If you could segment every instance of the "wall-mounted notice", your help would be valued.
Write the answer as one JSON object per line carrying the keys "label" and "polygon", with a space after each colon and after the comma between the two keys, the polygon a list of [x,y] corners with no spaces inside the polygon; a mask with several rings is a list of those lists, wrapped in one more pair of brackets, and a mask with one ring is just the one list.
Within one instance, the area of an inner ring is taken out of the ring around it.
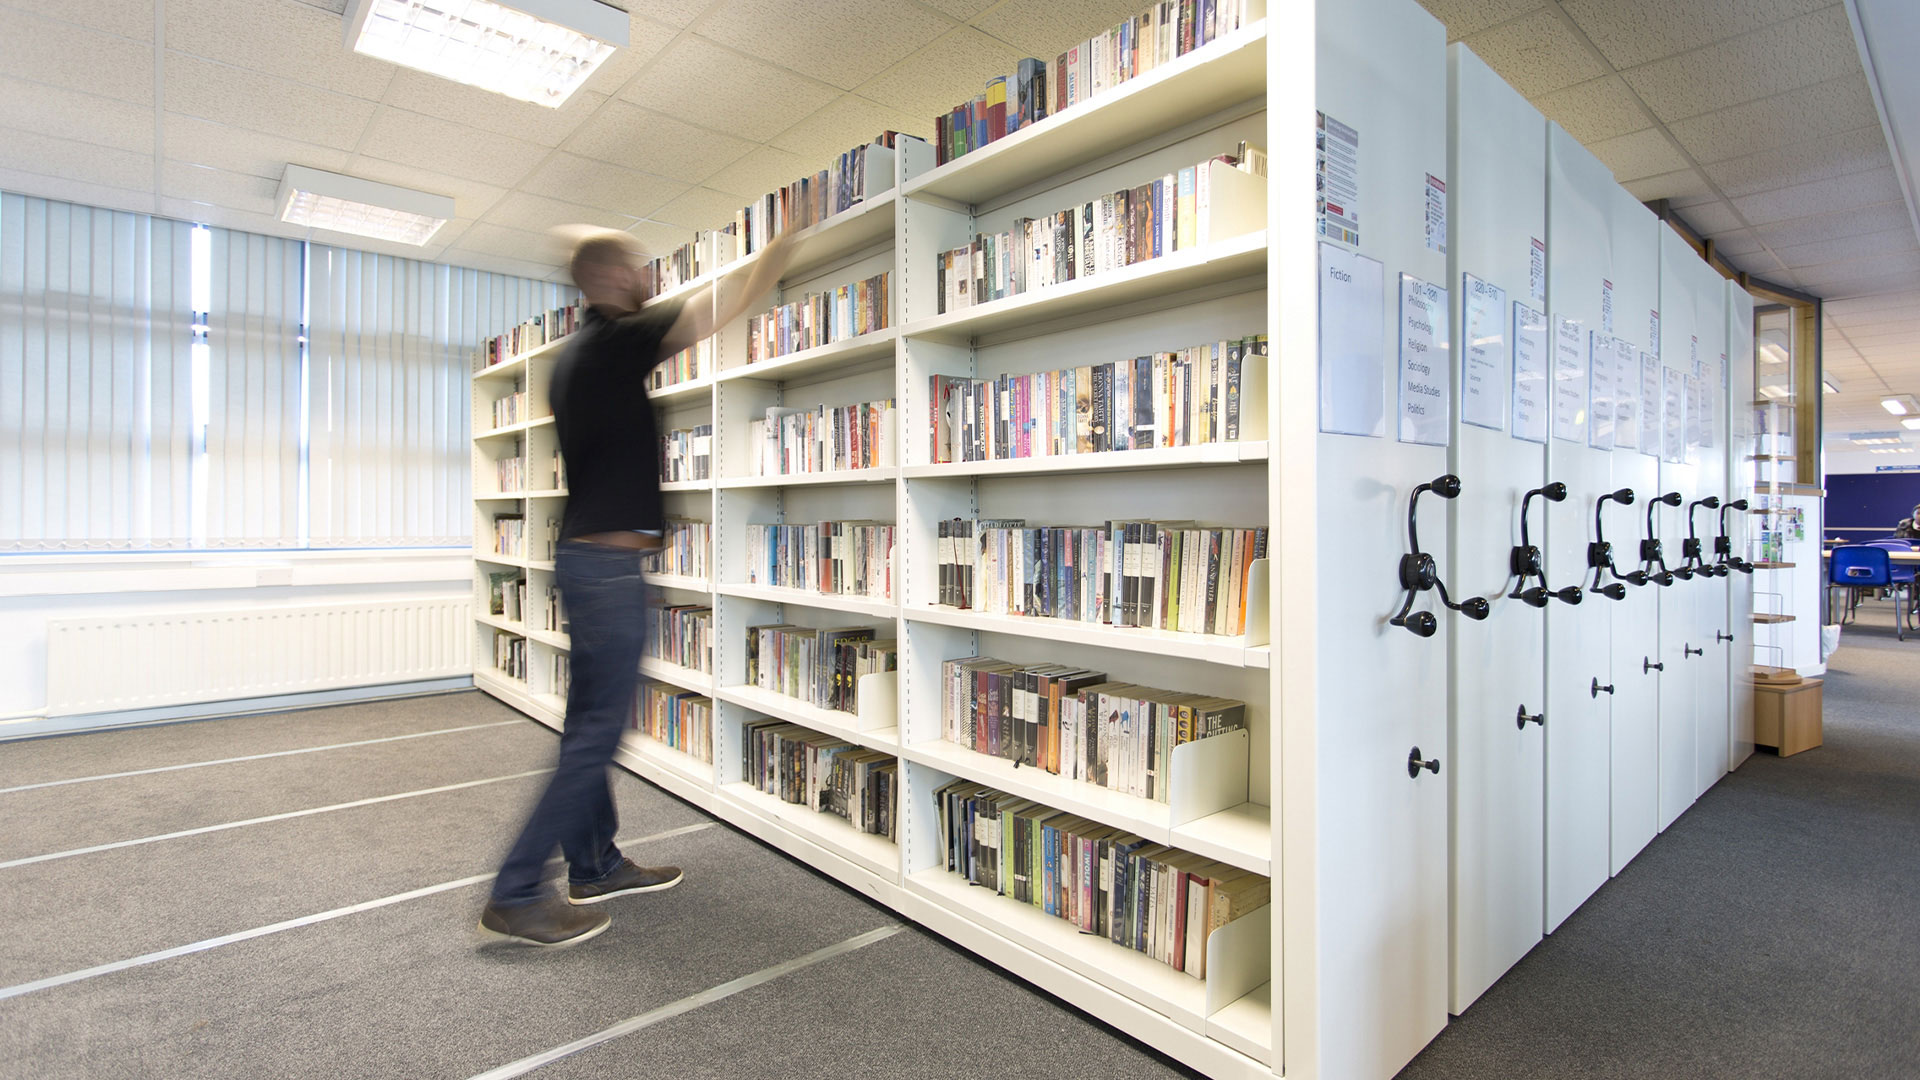
{"label": "wall-mounted notice", "polygon": [[1546,246],[1544,241],[1538,238],[1531,238],[1531,246],[1529,266],[1529,296],[1534,304],[1544,305],[1546,297]]}
{"label": "wall-mounted notice", "polygon": [[1638,349],[1625,339],[1613,338],[1611,342],[1613,347],[1615,402],[1614,449],[1636,449],[1639,443],[1640,403]]}
{"label": "wall-mounted notice", "polygon": [[1602,284],[1601,307],[1601,333],[1611,335],[1614,331],[1613,282],[1603,279]]}
{"label": "wall-mounted notice", "polygon": [[1698,351],[1699,339],[1697,335],[1690,335],[1687,373],[1697,377],[1702,374],[1702,363]]}
{"label": "wall-mounted notice", "polygon": [[1445,182],[1427,173],[1425,192],[1425,239],[1427,248],[1445,255],[1447,249],[1447,194]]}
{"label": "wall-mounted notice", "polygon": [[1360,242],[1358,164],[1358,132],[1323,113],[1317,113],[1317,197],[1319,234],[1323,237],[1356,247]]}
{"label": "wall-mounted notice", "polygon": [[1382,263],[1324,242],[1320,243],[1320,317],[1319,322],[1320,430],[1329,433],[1380,437],[1385,435],[1384,278]]}
{"label": "wall-mounted notice", "polygon": [[1588,398],[1588,446],[1598,449],[1612,449],[1614,445],[1614,426],[1616,414],[1615,388],[1616,384],[1615,339],[1599,332],[1589,332],[1588,364],[1589,389]]}
{"label": "wall-mounted notice", "polygon": [[1703,446],[1700,420],[1702,411],[1701,401],[1704,395],[1704,380],[1694,375],[1685,376],[1686,445],[1689,449]]}
{"label": "wall-mounted notice", "polygon": [[1586,336],[1580,321],[1556,315],[1554,323],[1553,360],[1553,438],[1580,443],[1586,439],[1588,379],[1586,369]]}
{"label": "wall-mounted notice", "polygon": [[1663,367],[1663,410],[1662,459],[1672,464],[1684,464],[1686,460],[1686,373],[1678,368]]}
{"label": "wall-mounted notice", "polygon": [[1726,389],[1727,354],[1721,353],[1718,357],[1717,364],[1703,375],[1698,426],[1700,435],[1699,445],[1704,448],[1714,448],[1716,444],[1715,435],[1717,423],[1717,404],[1720,396]]}
{"label": "wall-mounted notice", "polygon": [[1399,364],[1399,441],[1408,443],[1447,445],[1449,433],[1451,386],[1447,290],[1403,272],[1400,277]]}
{"label": "wall-mounted notice", "polygon": [[1549,413],[1547,368],[1549,348],[1545,314],[1516,300],[1513,305],[1513,437],[1543,444],[1548,439]]}
{"label": "wall-mounted notice", "polygon": [[1467,274],[1463,274],[1462,422],[1495,430],[1504,430],[1506,409],[1504,398],[1510,379],[1505,290]]}
{"label": "wall-mounted notice", "polygon": [[1638,448],[1642,454],[1658,457],[1661,451],[1663,409],[1662,396],[1661,367],[1657,355],[1642,349],[1638,354],[1639,362],[1639,410],[1640,416]]}

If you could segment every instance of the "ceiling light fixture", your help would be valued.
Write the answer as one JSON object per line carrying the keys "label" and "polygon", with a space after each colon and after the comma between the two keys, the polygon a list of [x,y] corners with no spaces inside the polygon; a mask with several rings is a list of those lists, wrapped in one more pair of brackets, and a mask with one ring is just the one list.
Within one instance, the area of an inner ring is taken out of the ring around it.
{"label": "ceiling light fixture", "polygon": [[1884,409],[1891,414],[1897,416],[1920,415],[1920,403],[1911,394],[1902,394],[1884,398],[1881,402]]}
{"label": "ceiling light fixture", "polygon": [[1762,397],[1771,400],[1779,400],[1789,397],[1791,393],[1787,387],[1775,384],[1769,384],[1758,387]]}
{"label": "ceiling light fixture", "polygon": [[1920,417],[1909,417],[1901,421],[1902,427],[1909,430],[1920,430]]}
{"label": "ceiling light fixture", "polygon": [[1831,376],[1823,376],[1822,382],[1823,386],[1823,393],[1828,394],[1836,394],[1840,392],[1840,385],[1838,381]]}
{"label": "ceiling light fixture", "polygon": [[352,51],[524,101],[552,108],[562,105],[616,48],[628,45],[630,21],[627,12],[590,0],[351,0],[345,12],[345,42]]}
{"label": "ceiling light fixture", "polygon": [[289,164],[280,185],[277,216],[283,221],[300,226],[419,246],[425,244],[454,214],[455,203],[452,198],[335,173]]}

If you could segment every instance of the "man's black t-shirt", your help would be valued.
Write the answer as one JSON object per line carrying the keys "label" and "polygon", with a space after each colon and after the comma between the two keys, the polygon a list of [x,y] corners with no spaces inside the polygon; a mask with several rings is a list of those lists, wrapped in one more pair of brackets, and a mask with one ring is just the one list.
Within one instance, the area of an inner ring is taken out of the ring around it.
{"label": "man's black t-shirt", "polygon": [[646,377],[661,360],[662,341],[680,312],[680,304],[661,304],[621,318],[608,318],[596,309],[589,309],[576,339],[567,346],[555,368],[549,393],[567,476],[568,496],[560,534],[562,540],[602,532],[662,529],[663,515],[659,484],[659,436],[645,387]]}

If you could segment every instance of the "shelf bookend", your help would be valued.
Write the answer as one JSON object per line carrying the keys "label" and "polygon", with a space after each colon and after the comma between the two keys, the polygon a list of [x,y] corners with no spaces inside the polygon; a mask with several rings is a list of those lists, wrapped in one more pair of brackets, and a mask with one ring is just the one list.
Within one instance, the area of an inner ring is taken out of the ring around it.
{"label": "shelf bookend", "polygon": [[1272,908],[1269,904],[1234,920],[1208,935],[1205,986],[1205,1014],[1210,1017],[1271,979],[1271,918]]}
{"label": "shelf bookend", "polygon": [[1249,563],[1245,592],[1247,608],[1245,614],[1245,643],[1248,648],[1270,645],[1270,563],[1268,558],[1258,558]]}
{"label": "shelf bookend", "polygon": [[1169,802],[1172,827],[1177,828],[1202,818],[1247,802],[1249,793],[1249,733],[1245,729],[1227,732],[1175,746],[1171,756]]}
{"label": "shelf bookend", "polygon": [[859,676],[857,696],[859,707],[856,730],[865,733],[898,727],[898,671],[887,671]]}

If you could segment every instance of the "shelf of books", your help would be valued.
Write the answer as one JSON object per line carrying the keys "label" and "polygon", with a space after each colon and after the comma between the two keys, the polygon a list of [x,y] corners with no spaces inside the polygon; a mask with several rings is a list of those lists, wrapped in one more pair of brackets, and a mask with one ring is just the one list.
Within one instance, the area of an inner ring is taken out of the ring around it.
{"label": "shelf of books", "polygon": [[[939,120],[940,146],[893,134],[851,151],[655,262],[662,300],[681,299],[752,264],[776,232],[796,237],[782,282],[709,340],[662,365],[648,387],[661,432],[668,547],[648,574],[656,610],[634,719],[619,764],[1213,1076],[1272,1077],[1281,1066],[1272,993],[1278,663],[1269,640],[1275,452],[1270,437],[1266,24],[1260,3],[1222,1],[1209,24],[1138,19],[1020,70]],[[566,488],[546,391],[557,342],[475,365],[474,398],[476,685],[556,728],[562,721],[568,636],[552,565]]]}

